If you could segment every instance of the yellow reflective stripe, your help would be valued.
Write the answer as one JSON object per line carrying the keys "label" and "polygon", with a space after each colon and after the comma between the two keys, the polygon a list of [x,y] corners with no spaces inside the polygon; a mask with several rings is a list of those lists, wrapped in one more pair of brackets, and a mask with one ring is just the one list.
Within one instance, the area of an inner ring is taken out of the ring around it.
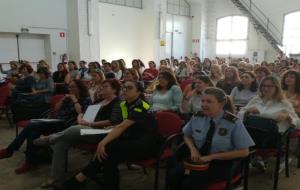
{"label": "yellow reflective stripe", "polygon": [[142,109],[138,108],[134,108],[134,111],[141,112],[142,112]]}
{"label": "yellow reflective stripe", "polygon": [[128,113],[127,108],[125,104],[126,104],[126,101],[122,101],[120,105],[122,114],[122,117],[124,120],[128,118]]}
{"label": "yellow reflective stripe", "polygon": [[143,107],[147,110],[150,109],[150,105],[144,101],[142,101],[142,103]]}

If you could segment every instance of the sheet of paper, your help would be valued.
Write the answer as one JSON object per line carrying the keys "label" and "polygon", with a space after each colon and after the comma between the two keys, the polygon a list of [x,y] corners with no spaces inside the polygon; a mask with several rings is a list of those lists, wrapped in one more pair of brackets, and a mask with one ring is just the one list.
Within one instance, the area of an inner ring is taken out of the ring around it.
{"label": "sheet of paper", "polygon": [[31,119],[31,122],[61,122],[65,120],[59,119]]}
{"label": "sheet of paper", "polygon": [[95,105],[92,105],[88,106],[88,107],[83,117],[84,120],[88,122],[94,122],[97,114],[99,111],[101,107],[101,105],[99,104]]}
{"label": "sheet of paper", "polygon": [[80,132],[81,135],[90,135],[103,134],[107,134],[111,132],[112,130],[112,128],[108,129],[81,129]]}

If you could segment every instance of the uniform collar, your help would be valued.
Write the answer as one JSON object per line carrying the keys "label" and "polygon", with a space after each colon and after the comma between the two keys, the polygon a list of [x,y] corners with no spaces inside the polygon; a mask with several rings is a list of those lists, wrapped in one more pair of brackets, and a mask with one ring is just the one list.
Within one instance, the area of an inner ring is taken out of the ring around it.
{"label": "uniform collar", "polygon": [[137,98],[137,99],[130,103],[126,101],[126,105],[129,107],[131,107],[139,104],[140,102],[140,98]]}
{"label": "uniform collar", "polygon": [[215,123],[216,125],[223,117],[225,112],[222,110],[218,115],[212,118],[210,116],[210,119],[214,119],[213,120]]}

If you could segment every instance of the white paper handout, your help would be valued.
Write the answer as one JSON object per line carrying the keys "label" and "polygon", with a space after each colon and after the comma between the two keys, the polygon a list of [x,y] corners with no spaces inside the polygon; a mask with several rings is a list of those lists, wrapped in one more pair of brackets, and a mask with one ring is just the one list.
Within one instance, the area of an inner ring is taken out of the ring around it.
{"label": "white paper handout", "polygon": [[99,104],[95,105],[92,105],[88,106],[88,107],[83,117],[83,121],[84,120],[88,122],[94,122],[97,114],[99,111],[101,107],[101,105]]}
{"label": "white paper handout", "polygon": [[32,119],[29,121],[34,122],[62,122],[65,120],[59,119]]}
{"label": "white paper handout", "polygon": [[81,129],[80,132],[81,135],[92,135],[103,134],[107,134],[111,132],[112,130],[112,128],[108,129]]}

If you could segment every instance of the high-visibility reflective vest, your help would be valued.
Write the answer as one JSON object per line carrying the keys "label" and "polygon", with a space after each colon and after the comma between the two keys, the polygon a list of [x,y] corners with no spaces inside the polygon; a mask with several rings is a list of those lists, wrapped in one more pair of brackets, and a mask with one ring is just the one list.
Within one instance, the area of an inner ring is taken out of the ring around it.
{"label": "high-visibility reflective vest", "polygon": [[[122,101],[120,104],[122,115],[123,120],[127,119],[128,117],[128,110],[126,105],[126,101]],[[142,100],[141,99],[141,103],[142,108],[140,107],[140,105],[137,105],[134,109],[134,111],[141,112],[142,112],[142,109],[143,107],[145,110],[149,110],[150,109],[150,105],[146,102]]]}

